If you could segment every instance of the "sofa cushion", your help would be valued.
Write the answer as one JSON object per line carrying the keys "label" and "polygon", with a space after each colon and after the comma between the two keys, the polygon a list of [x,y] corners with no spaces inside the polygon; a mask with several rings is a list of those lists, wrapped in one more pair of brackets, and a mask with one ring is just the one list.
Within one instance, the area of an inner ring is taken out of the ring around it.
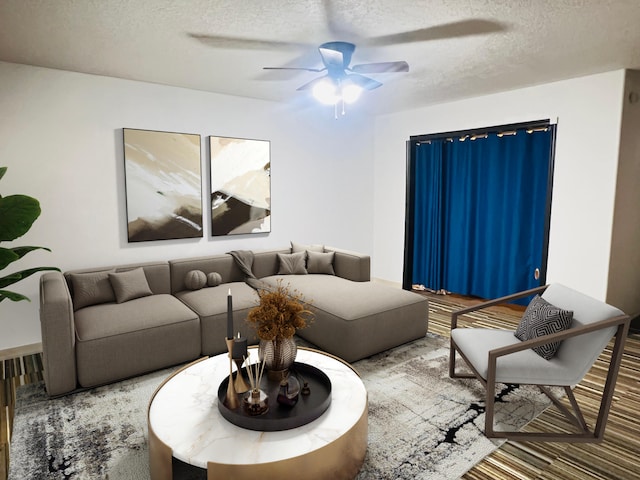
{"label": "sofa cushion", "polygon": [[114,291],[117,303],[123,303],[138,298],[153,295],[144,272],[143,268],[136,268],[128,271],[113,273],[109,273],[109,279]]}
{"label": "sofa cushion", "polygon": [[88,306],[111,302],[115,302],[116,298],[109,277],[110,270],[89,273],[73,273],[69,275],[71,281],[73,292],[73,303],[74,311]]}
{"label": "sofa cushion", "polygon": [[277,256],[279,260],[279,266],[278,275],[303,275],[308,273],[305,267],[306,257],[306,251],[296,253],[286,254],[277,253]]}
{"label": "sofa cushion", "polygon": [[76,313],[76,351],[78,383],[84,387],[92,387],[188,361],[198,357],[200,353],[200,324],[198,316],[174,297],[168,294],[150,295],[119,304],[114,303],[87,307]]}
{"label": "sofa cushion", "polygon": [[[538,295],[536,295],[529,304],[514,334],[519,340],[524,341],[534,339],[546,335],[556,333],[570,328],[574,312],[561,309],[549,303]],[[547,360],[551,359],[556,353],[562,342],[557,341],[533,348],[536,353]]]}
{"label": "sofa cushion", "polygon": [[114,303],[90,306],[75,313],[76,338],[80,342],[129,333],[140,330],[155,328],[160,326],[194,319],[198,316],[172,295],[166,294],[155,295],[143,297],[119,304]]}
{"label": "sofa cushion", "polygon": [[259,298],[255,290],[243,282],[234,282],[194,291],[185,290],[174,295],[200,317],[201,339],[201,354],[206,355],[214,355],[226,351],[226,346],[227,296],[230,288],[233,298],[234,332],[240,332],[242,336],[248,339],[250,344],[255,344],[258,340],[254,329],[246,320],[249,309],[255,307],[258,303]]}
{"label": "sofa cushion", "polygon": [[190,290],[198,290],[204,287],[207,283],[207,275],[203,272],[199,270],[192,270],[186,273],[185,279],[185,283],[186,287]]}
{"label": "sofa cushion", "polygon": [[262,280],[275,287],[279,280],[302,293],[305,300],[311,302],[311,309],[315,315],[315,319],[308,328],[298,330],[297,334],[322,349],[347,361],[352,362],[399,345],[426,336],[428,320],[428,300],[422,295],[376,282],[356,282],[336,276],[310,274],[306,275],[274,276],[266,277]]}
{"label": "sofa cushion", "polygon": [[307,251],[307,271],[311,274],[322,274],[335,275],[335,272],[333,268],[334,252],[321,253],[313,251]]}

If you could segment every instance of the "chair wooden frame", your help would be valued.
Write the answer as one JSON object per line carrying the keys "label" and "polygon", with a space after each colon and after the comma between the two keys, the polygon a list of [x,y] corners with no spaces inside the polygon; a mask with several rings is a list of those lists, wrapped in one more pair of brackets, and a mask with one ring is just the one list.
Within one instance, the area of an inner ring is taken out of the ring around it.
{"label": "chair wooden frame", "polygon": [[[489,438],[502,438],[519,441],[565,442],[589,443],[602,441],[610,408],[612,403],[615,387],[624,349],[625,341],[629,330],[630,318],[627,314],[560,332],[489,351],[487,378],[483,378],[473,367],[451,337],[449,372],[451,378],[476,378],[485,386],[486,396],[485,434]],[[573,412],[560,402],[545,385],[536,385],[553,403],[579,431],[578,433],[557,433],[500,431],[494,430],[495,392],[497,359],[506,355],[556,341],[589,333],[616,326],[615,340],[607,376],[600,403],[599,411],[594,429],[590,430],[575,398],[570,385],[563,386],[572,408]],[[485,308],[542,292],[547,289],[547,285],[496,299],[452,312],[451,330],[458,328],[458,317]],[[474,374],[461,374],[455,372],[455,361],[457,351]]]}

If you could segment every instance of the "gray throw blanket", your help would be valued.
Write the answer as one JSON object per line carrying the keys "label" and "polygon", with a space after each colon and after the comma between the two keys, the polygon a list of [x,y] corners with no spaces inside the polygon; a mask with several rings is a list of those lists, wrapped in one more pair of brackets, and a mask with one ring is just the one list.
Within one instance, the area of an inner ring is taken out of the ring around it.
{"label": "gray throw blanket", "polygon": [[268,288],[268,284],[256,278],[252,271],[254,256],[253,252],[248,250],[236,250],[228,252],[234,259],[234,260],[245,276],[244,281],[250,286],[256,290],[263,290]]}

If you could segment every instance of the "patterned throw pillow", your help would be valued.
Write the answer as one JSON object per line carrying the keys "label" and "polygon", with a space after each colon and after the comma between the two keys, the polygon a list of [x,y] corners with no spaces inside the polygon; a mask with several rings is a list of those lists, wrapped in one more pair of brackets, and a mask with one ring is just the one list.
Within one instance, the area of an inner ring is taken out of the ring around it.
{"label": "patterned throw pillow", "polygon": [[[569,329],[573,319],[573,312],[561,309],[552,305],[538,295],[536,295],[528,306],[514,334],[520,341],[525,341],[549,334],[555,333]],[[562,342],[559,341],[532,348],[536,353],[547,360],[551,359],[556,353]]]}

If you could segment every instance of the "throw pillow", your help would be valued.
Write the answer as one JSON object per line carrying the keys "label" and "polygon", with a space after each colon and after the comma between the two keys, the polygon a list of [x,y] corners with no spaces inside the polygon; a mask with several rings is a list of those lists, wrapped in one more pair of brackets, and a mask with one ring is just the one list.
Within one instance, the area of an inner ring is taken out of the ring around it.
{"label": "throw pillow", "polygon": [[[569,329],[573,318],[573,312],[561,309],[549,303],[537,294],[529,304],[514,334],[520,341],[525,341],[549,334],[555,333]],[[559,341],[550,343],[537,347],[532,348],[536,353],[547,360],[551,359],[556,353],[561,343]]]}
{"label": "throw pillow", "polygon": [[109,279],[109,271],[101,271],[103,272],[70,274],[71,283],[73,291],[73,306],[74,310],[93,305],[112,302],[116,301],[114,292]]}
{"label": "throw pillow", "polygon": [[138,298],[153,295],[142,267],[126,271],[109,274],[109,279],[114,291],[117,303],[123,303]]}
{"label": "throw pillow", "polygon": [[324,252],[324,245],[316,244],[307,245],[301,244],[291,241],[292,253],[296,253],[309,251],[320,252]]}
{"label": "throw pillow", "polygon": [[187,273],[185,277],[185,286],[190,290],[198,290],[202,288],[206,285],[207,281],[207,277],[203,271],[197,270],[192,270]]}
{"label": "throw pillow", "polygon": [[307,269],[309,274],[321,274],[336,275],[333,266],[334,252],[321,253],[312,251],[307,251],[308,258],[307,263]]}
{"label": "throw pillow", "polygon": [[222,283],[222,279],[221,274],[220,274],[216,272],[212,272],[207,275],[207,285],[210,287],[214,287],[219,285]]}
{"label": "throw pillow", "polygon": [[297,253],[287,254],[278,253],[277,256],[279,260],[279,269],[278,274],[281,275],[291,274],[295,275],[302,274],[307,274],[307,271],[305,267],[306,255],[306,251]]}

